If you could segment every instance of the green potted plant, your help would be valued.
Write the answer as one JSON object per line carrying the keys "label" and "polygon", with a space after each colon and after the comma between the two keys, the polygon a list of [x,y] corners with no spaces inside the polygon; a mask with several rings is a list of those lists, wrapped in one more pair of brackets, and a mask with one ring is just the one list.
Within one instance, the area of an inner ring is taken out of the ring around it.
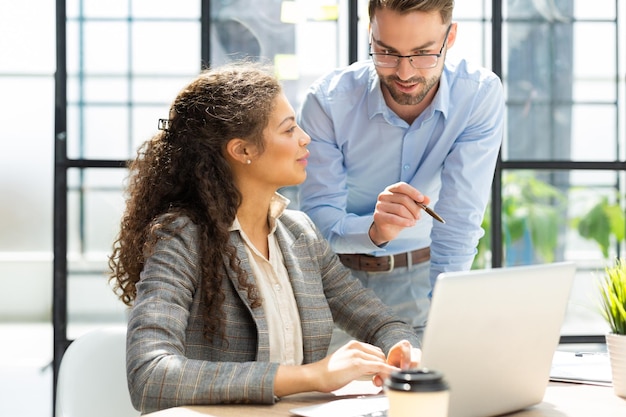
{"label": "green potted plant", "polygon": [[609,326],[610,332],[606,335],[606,339],[613,379],[613,385],[616,395],[626,398],[626,263],[618,258],[613,265],[606,267],[604,275],[600,278],[600,303],[601,313]]}

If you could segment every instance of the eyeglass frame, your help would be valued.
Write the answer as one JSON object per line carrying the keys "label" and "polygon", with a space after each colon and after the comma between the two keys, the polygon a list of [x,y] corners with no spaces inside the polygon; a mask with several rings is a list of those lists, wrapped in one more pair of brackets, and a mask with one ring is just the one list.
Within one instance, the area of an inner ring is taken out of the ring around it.
{"label": "eyeglass frame", "polygon": [[[375,66],[383,68],[397,68],[400,64],[402,58],[407,58],[412,68],[417,69],[426,69],[435,68],[438,64],[438,59],[442,56],[444,48],[445,48],[452,25],[452,23],[450,23],[447,29],[442,46],[439,53],[433,54],[422,54],[402,55],[390,53],[378,52],[371,52],[372,44],[372,40],[375,40],[372,33],[370,33],[370,44],[369,42],[370,50],[369,55],[372,59]],[[435,57],[436,59],[434,65],[427,67],[416,67],[413,62],[414,57]],[[373,59],[375,55],[382,55],[396,58],[396,64],[393,66],[383,66],[376,64],[375,60]]]}

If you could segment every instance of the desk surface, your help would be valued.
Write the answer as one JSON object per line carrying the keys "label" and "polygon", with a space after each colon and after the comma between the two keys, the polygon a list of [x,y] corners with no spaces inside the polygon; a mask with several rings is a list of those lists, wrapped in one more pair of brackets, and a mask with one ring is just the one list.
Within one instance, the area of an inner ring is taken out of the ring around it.
{"label": "desk surface", "polygon": [[[551,382],[546,391],[543,402],[533,407],[511,414],[506,417],[588,417],[592,416],[611,417],[626,417],[626,400],[615,395],[612,387],[566,383],[559,383]],[[199,417],[203,416],[220,417],[238,417],[242,416],[261,417],[275,417],[292,416],[289,410],[297,407],[301,407],[323,402],[333,399],[346,398],[329,394],[310,393],[287,396],[274,405],[228,405],[210,406],[178,407],[149,414],[144,417]]]}

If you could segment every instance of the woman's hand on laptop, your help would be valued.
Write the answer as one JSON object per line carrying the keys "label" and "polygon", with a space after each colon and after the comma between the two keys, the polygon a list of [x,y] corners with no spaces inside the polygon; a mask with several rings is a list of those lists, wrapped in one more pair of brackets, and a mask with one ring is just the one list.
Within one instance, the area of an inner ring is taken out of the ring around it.
{"label": "woman's hand on laptop", "polygon": [[[412,346],[408,341],[404,340],[395,344],[390,350],[386,360],[388,364],[396,368],[405,369],[416,368],[419,366],[421,359],[421,350]],[[377,386],[382,386],[385,378],[390,374],[388,373],[377,373],[372,377],[373,383]]]}
{"label": "woman's hand on laptop", "polygon": [[380,374],[388,375],[399,368],[388,363],[383,351],[376,346],[352,340],[322,360],[317,362],[298,366],[291,366],[283,365],[279,366],[274,385],[274,394],[280,397],[291,394],[310,391],[331,392],[343,387],[349,383],[364,376]]}
{"label": "woman's hand on laptop", "polygon": [[389,364],[385,357],[384,353],[379,347],[353,340],[343,346],[320,362],[326,374],[324,379],[328,385],[319,390],[323,392],[329,392],[342,387],[354,380],[362,377],[366,375],[373,375],[381,373],[389,373],[397,369],[397,367]]}

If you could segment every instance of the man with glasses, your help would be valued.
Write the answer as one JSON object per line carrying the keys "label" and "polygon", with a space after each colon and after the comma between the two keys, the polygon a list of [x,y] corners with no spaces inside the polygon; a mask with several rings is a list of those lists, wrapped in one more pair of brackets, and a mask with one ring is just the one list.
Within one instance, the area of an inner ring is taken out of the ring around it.
{"label": "man with glasses", "polygon": [[[299,124],[312,137],[307,179],[300,187],[300,208],[310,215],[347,267],[421,334],[426,322],[433,286],[439,272],[471,269],[478,241],[484,234],[481,224],[489,197],[495,165],[503,134],[504,106],[502,83],[491,71],[471,65],[464,60],[446,62],[446,51],[455,44],[457,24],[452,21],[454,0],[369,0],[370,59],[336,70],[314,83],[308,91],[299,114]],[[339,330],[332,345],[336,346],[346,340]],[[462,325],[462,311],[458,321]]]}

